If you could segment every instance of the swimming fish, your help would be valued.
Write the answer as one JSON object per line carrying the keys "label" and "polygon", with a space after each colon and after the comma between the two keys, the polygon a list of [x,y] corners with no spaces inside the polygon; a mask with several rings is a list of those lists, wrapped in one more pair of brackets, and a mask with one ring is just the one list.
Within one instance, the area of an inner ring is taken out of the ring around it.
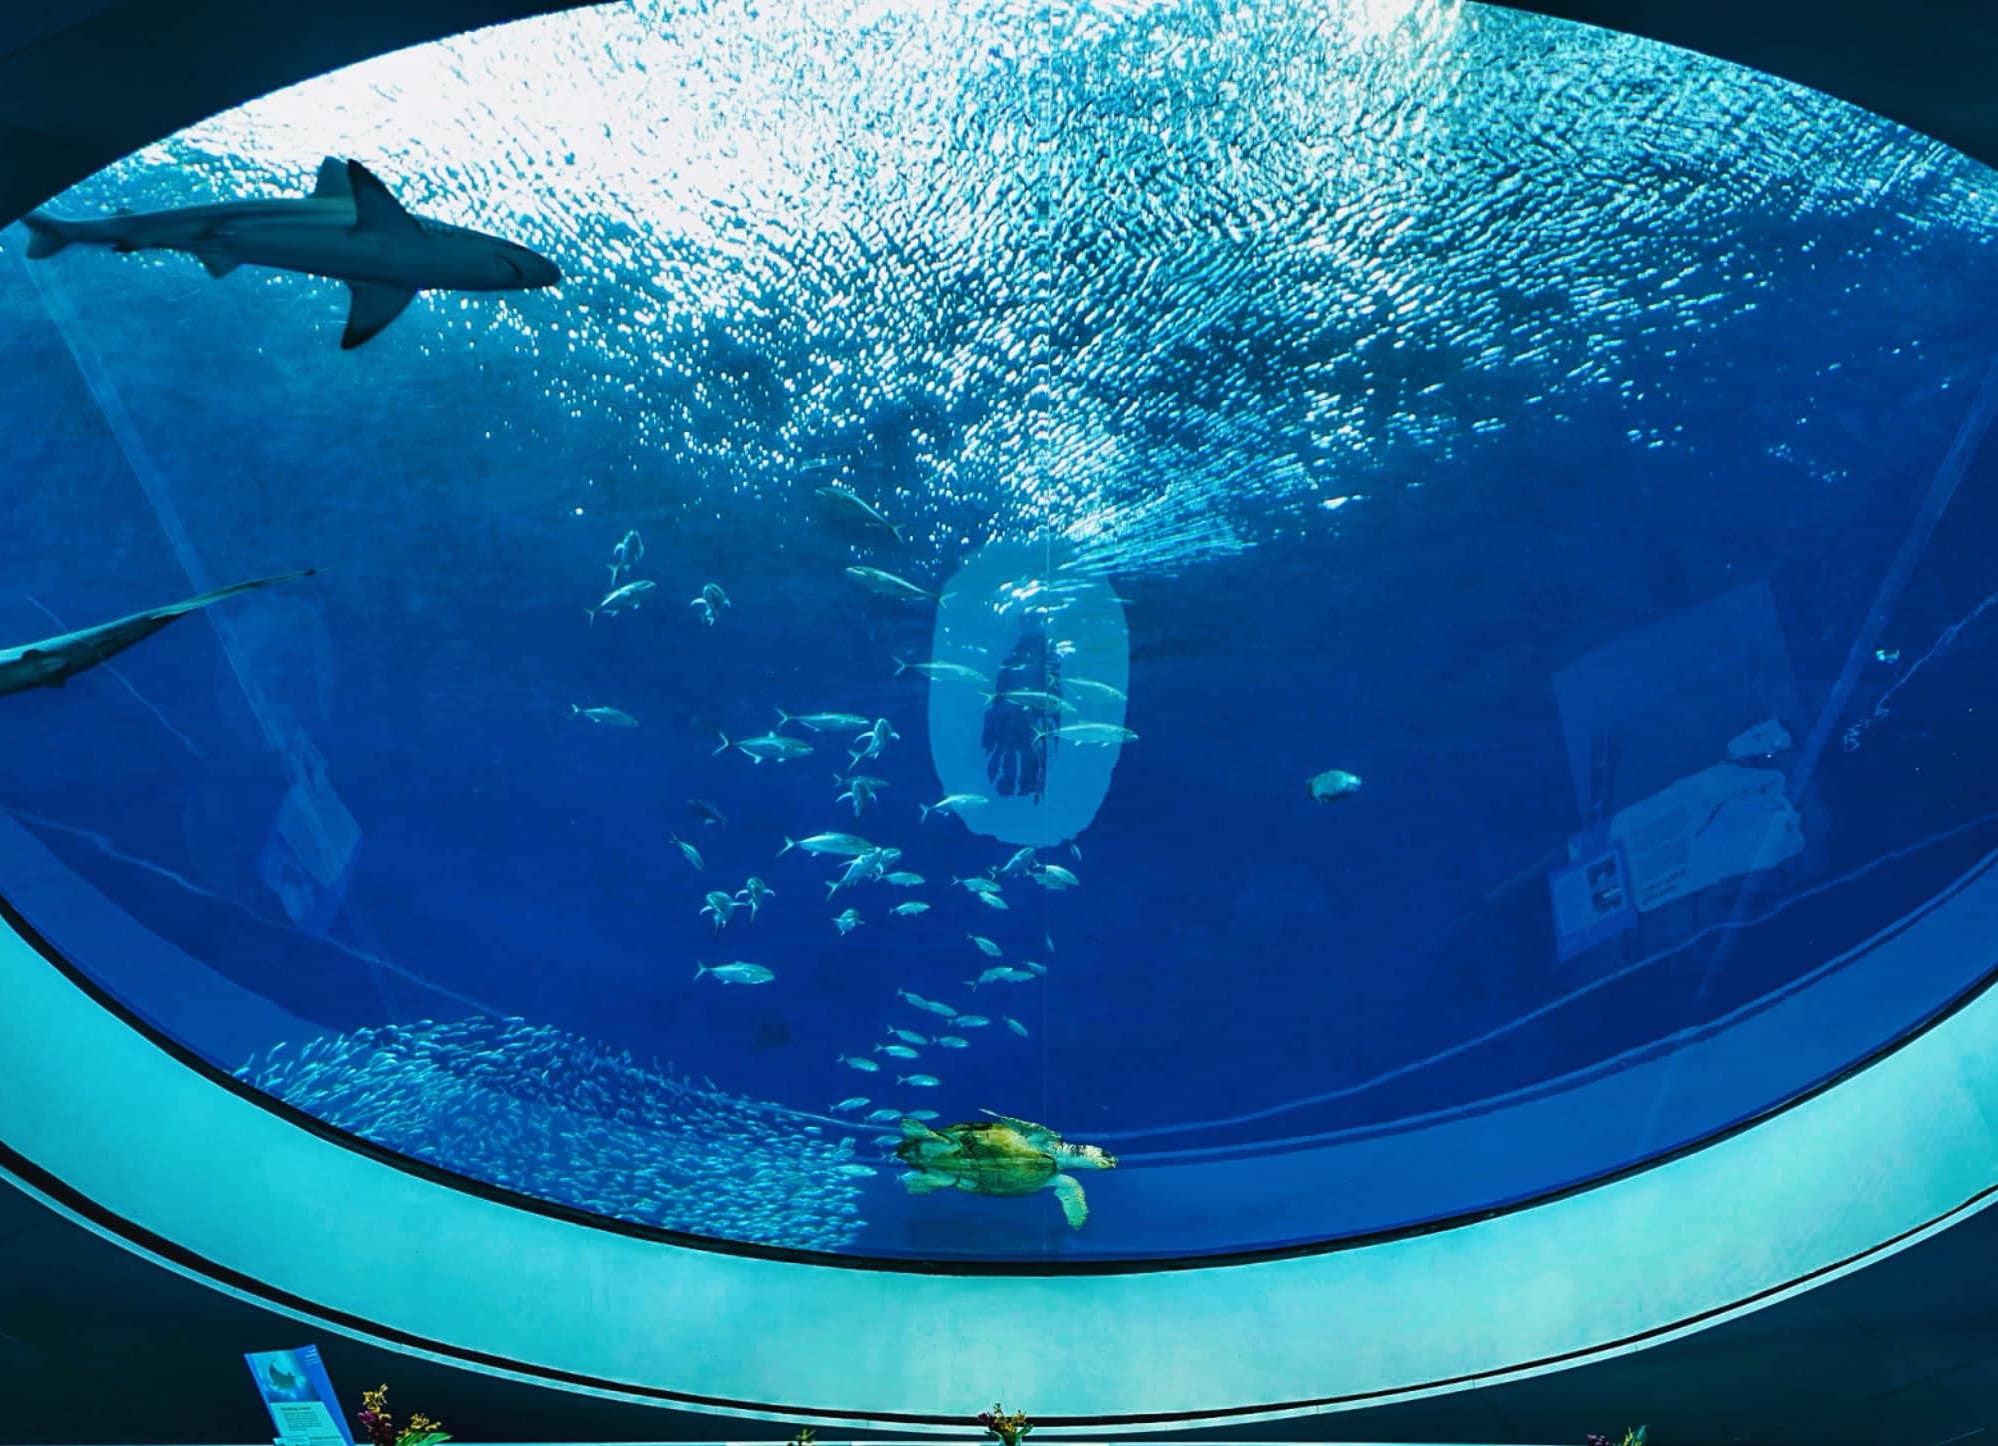
{"label": "swimming fish", "polygon": [[901,1118],[901,1111],[884,1107],[870,1112],[863,1120],[867,1123],[885,1124]]}
{"label": "swimming fish", "polygon": [[697,912],[704,916],[712,916],[714,923],[714,930],[718,935],[730,919],[734,910],[743,906],[726,892],[717,890],[706,894],[704,907]]}
{"label": "swimming fish", "polygon": [[860,815],[865,804],[872,801],[877,791],[888,786],[887,781],[868,775],[853,775],[848,781],[849,786],[847,791],[836,796],[836,802],[852,801],[855,817]]}
{"label": "swimming fish", "polygon": [[953,877],[952,883],[962,887],[973,893],[987,893],[1000,891],[1001,887],[997,882],[986,876],[973,876],[963,878]]}
{"label": "swimming fish", "polygon": [[627,571],[644,557],[644,544],[640,534],[635,528],[627,531],[619,543],[614,546],[610,567],[611,573],[611,587],[616,587],[622,574]]}
{"label": "swimming fish", "polygon": [[926,822],[931,813],[943,812],[961,815],[965,810],[982,806],[990,802],[987,797],[971,793],[948,794],[933,805],[921,805],[922,821]]}
{"label": "swimming fish", "polygon": [[936,1045],[947,1048],[960,1049],[969,1047],[969,1041],[959,1036],[951,1035],[937,1037],[934,1041]]}
{"label": "swimming fish", "polygon": [[874,1168],[863,1164],[849,1162],[836,1165],[834,1173],[846,1177],[866,1177],[877,1176],[879,1172]]}
{"label": "swimming fish", "polygon": [[897,871],[889,873],[884,876],[884,882],[899,887],[910,887],[922,885],[925,881],[922,875],[906,871]]}
{"label": "swimming fish", "polygon": [[1109,684],[1094,680],[1069,677],[1064,677],[1061,682],[1065,691],[1089,693],[1119,702],[1129,701],[1125,692]]}
{"label": "swimming fish", "polygon": [[1058,728],[1037,730],[1035,736],[1037,741],[1050,737],[1084,746],[1109,746],[1137,740],[1139,736],[1135,731],[1118,725],[1096,722],[1066,724]]}
{"label": "swimming fish", "polygon": [[868,720],[865,716],[834,712],[828,712],[803,715],[793,715],[780,708],[775,710],[779,717],[779,727],[794,723],[814,732],[841,731],[868,728]]}
{"label": "swimming fish", "polygon": [[988,938],[968,933],[966,937],[983,953],[990,957],[1002,957],[1003,952],[1000,946]]}
{"label": "swimming fish", "polygon": [[956,1011],[954,1007],[939,1001],[930,1000],[909,991],[897,989],[897,994],[913,1006],[924,1011],[933,1013],[945,1018],[955,1017]]}
{"label": "swimming fish", "polygon": [[988,891],[974,891],[973,895],[980,903],[996,910],[1009,911],[1010,907],[998,889]]}
{"label": "swimming fish", "polygon": [[617,708],[605,706],[583,708],[571,703],[569,717],[580,717],[596,724],[627,728],[634,728],[639,725],[635,717]]}
{"label": "swimming fish", "polygon": [[916,1074],[908,1076],[897,1076],[897,1083],[916,1087],[931,1088],[940,1086],[940,1080],[932,1075],[924,1074]]}
{"label": "swimming fish", "polygon": [[1029,846],[1020,849],[1010,856],[1004,865],[1000,866],[999,873],[1003,876],[1009,876],[1029,870],[1036,863],[1036,848]]}
{"label": "swimming fish", "polygon": [[936,661],[917,663],[907,662],[899,657],[895,659],[897,676],[906,671],[915,671],[934,680],[941,678],[972,683],[982,686],[988,681],[987,675],[978,669],[962,664]]}
{"label": "swimming fish", "polygon": [[779,857],[794,847],[811,854],[855,857],[874,852],[877,846],[859,836],[843,833],[823,833],[796,840],[786,836]]}
{"label": "swimming fish", "polygon": [[734,898],[749,909],[753,921],[757,916],[758,909],[765,899],[776,896],[776,892],[761,877],[751,876],[746,880],[744,888],[738,891]]}
{"label": "swimming fish", "polygon": [[1028,1037],[1029,1032],[1027,1028],[1017,1020],[1009,1016],[1002,1016],[1004,1022],[1008,1028],[1021,1037]]}
{"label": "swimming fish", "polygon": [[872,1046],[875,1052],[885,1054],[897,1059],[914,1059],[920,1057],[918,1050],[905,1044],[897,1043],[884,1045],[880,1044]]}
{"label": "swimming fish", "polygon": [[671,840],[679,848],[683,855],[696,871],[704,871],[704,860],[697,848],[673,835]]}
{"label": "swimming fish", "polygon": [[648,580],[638,580],[616,587],[605,596],[595,608],[585,610],[592,622],[598,613],[609,613],[615,615],[626,609],[637,609],[647,596],[656,589],[656,583]]}
{"label": "swimming fish", "polygon": [[954,1026],[960,1028],[980,1028],[989,1026],[991,1021],[988,1017],[975,1014],[956,1015],[951,1021]]}
{"label": "swimming fish", "polygon": [[1349,772],[1333,769],[1312,777],[1307,786],[1309,796],[1313,801],[1324,804],[1348,797],[1359,790],[1362,784],[1361,778]]}
{"label": "swimming fish", "polygon": [[717,614],[715,608],[706,598],[697,596],[690,601],[689,606],[697,610],[697,615],[705,626],[712,628],[717,624]]}
{"label": "swimming fish", "polygon": [[686,801],[689,811],[705,825],[713,824],[718,825],[726,823],[726,818],[715,804],[708,800],[699,798],[691,798]]}
{"label": "swimming fish", "polygon": [[965,981],[968,987],[975,989],[978,985],[996,982],[1018,983],[1030,981],[1037,976],[1027,971],[1002,965],[988,967],[974,980]]}
{"label": "swimming fish", "polygon": [[932,1110],[913,1110],[906,1112],[905,1117],[922,1122],[927,1122],[939,1118],[939,1112]]}
{"label": "swimming fish", "polygon": [[878,1072],[880,1068],[878,1062],[866,1057],[852,1057],[841,1055],[836,1057],[836,1062],[842,1063],[855,1070],[862,1072]]}
{"label": "swimming fish", "polygon": [[889,531],[899,543],[906,540],[898,526],[890,522],[884,514],[849,489],[836,483],[815,487],[816,494],[833,502],[847,515]]}
{"label": "swimming fish", "polygon": [[767,757],[782,761],[809,755],[813,750],[812,745],[803,741],[774,733],[732,742],[725,733],[719,735],[723,746],[713,752],[718,755],[733,747],[751,757],[753,761],[759,763]]}
{"label": "swimming fish", "polygon": [[703,585],[700,597],[713,609],[731,608],[733,604],[728,595],[719,584],[710,582]]}
{"label": "swimming fish", "polygon": [[1034,961],[1022,960],[1022,967],[1037,976],[1044,976],[1048,972],[1045,964]]}
{"label": "swimming fish", "polygon": [[996,701],[1003,701],[1028,711],[1046,714],[1072,715],[1077,712],[1075,706],[1056,695],[1045,691],[1025,689],[1014,689],[999,694],[987,693],[983,695],[988,705]]}
{"label": "swimming fish", "polygon": [[878,757],[889,741],[899,741],[900,735],[894,731],[886,718],[879,718],[872,726],[853,740],[858,751],[850,752],[851,766],[857,767],[859,763]]}
{"label": "swimming fish", "polygon": [[929,911],[931,906],[927,903],[918,901],[912,901],[897,905],[890,909],[890,914],[896,916],[913,917]]}
{"label": "swimming fish", "polygon": [[1030,872],[1029,876],[1035,883],[1052,890],[1060,890],[1079,886],[1079,879],[1073,872],[1062,866],[1056,865],[1044,865]]}
{"label": "swimming fish", "polygon": [[767,983],[774,979],[774,972],[764,966],[738,961],[718,966],[698,965],[695,979],[711,974],[728,984],[741,984],[750,985]]}
{"label": "swimming fish", "polygon": [[866,1097],[849,1097],[831,1106],[831,1112],[844,1113],[860,1109],[868,1105],[871,1101]]}
{"label": "swimming fish", "polygon": [[908,601],[926,601],[935,599],[935,594],[906,579],[879,569],[867,566],[850,566],[845,569],[846,575],[870,590],[882,595]]}
{"label": "swimming fish", "polygon": [[897,1039],[908,1044],[920,1046],[930,1043],[929,1038],[917,1032],[890,1025],[886,1027],[888,1032]]}
{"label": "swimming fish", "polygon": [[834,918],[832,922],[842,937],[848,934],[864,921],[855,909],[849,908]]}

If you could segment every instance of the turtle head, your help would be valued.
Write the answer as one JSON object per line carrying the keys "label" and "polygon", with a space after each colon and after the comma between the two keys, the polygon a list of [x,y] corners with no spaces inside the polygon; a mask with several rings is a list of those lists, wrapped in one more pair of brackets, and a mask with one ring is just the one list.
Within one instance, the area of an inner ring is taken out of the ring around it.
{"label": "turtle head", "polygon": [[1065,1163],[1072,1167],[1109,1170],[1116,1167],[1118,1162],[1115,1156],[1099,1147],[1091,1145],[1068,1145],[1065,1149]]}

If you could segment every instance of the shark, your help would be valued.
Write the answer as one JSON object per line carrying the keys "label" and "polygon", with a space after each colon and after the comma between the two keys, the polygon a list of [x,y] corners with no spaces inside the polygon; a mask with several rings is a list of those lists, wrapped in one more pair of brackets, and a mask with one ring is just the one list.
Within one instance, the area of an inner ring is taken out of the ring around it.
{"label": "shark", "polygon": [[19,693],[39,687],[60,687],[76,675],[98,665],[153,635],[179,618],[230,597],[276,584],[316,575],[318,569],[305,570],[243,582],[209,591],[191,598],[76,631],[0,650],[0,695]]}
{"label": "shark", "polygon": [[394,322],[420,290],[511,291],[555,286],[563,278],[557,263],[514,241],[415,215],[403,207],[383,182],[358,161],[327,157],[320,165],[313,190],[305,197],[238,201],[95,219],[63,219],[38,210],[23,218],[30,234],[27,256],[39,261],[76,244],[104,246],[121,253],[168,249],[192,255],[217,279],[246,263],[343,281],[352,294],[341,347],[351,351]]}

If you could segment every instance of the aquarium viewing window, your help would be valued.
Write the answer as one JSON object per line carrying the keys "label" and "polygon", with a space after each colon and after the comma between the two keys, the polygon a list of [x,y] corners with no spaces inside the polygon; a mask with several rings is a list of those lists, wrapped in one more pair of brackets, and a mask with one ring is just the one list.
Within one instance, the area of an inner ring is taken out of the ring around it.
{"label": "aquarium viewing window", "polygon": [[743,1260],[999,1277],[1302,1258],[1562,1198],[1696,1150],[1811,1099],[1973,1000],[1988,980],[1998,804],[1982,719],[1998,582],[1988,562],[1994,196],[1985,169],[1900,127],[1762,74],[1600,30],[1457,2],[946,4],[778,1],[743,7],[609,4],[482,31],[328,74],[162,138],[0,235],[0,317],[15,494],[0,739],[36,762],[0,797],[0,892],[49,967],[248,1109],[478,1204]]}

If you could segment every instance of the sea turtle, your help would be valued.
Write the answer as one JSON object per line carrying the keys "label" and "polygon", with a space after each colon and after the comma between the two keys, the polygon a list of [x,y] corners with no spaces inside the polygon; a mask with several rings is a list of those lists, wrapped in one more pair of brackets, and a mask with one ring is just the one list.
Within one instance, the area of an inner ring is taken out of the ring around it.
{"label": "sea turtle", "polygon": [[1005,1196],[1024,1195],[1052,1187],[1070,1228],[1080,1228],[1089,1216],[1083,1188],[1064,1168],[1114,1169],[1117,1159],[1097,1146],[1070,1144],[1048,1127],[984,1110],[989,1120],[955,1123],[936,1131],[913,1119],[901,1120],[902,1140],[895,1154],[915,1172],[902,1177],[908,1192],[921,1195],[951,1187],[979,1195]]}

